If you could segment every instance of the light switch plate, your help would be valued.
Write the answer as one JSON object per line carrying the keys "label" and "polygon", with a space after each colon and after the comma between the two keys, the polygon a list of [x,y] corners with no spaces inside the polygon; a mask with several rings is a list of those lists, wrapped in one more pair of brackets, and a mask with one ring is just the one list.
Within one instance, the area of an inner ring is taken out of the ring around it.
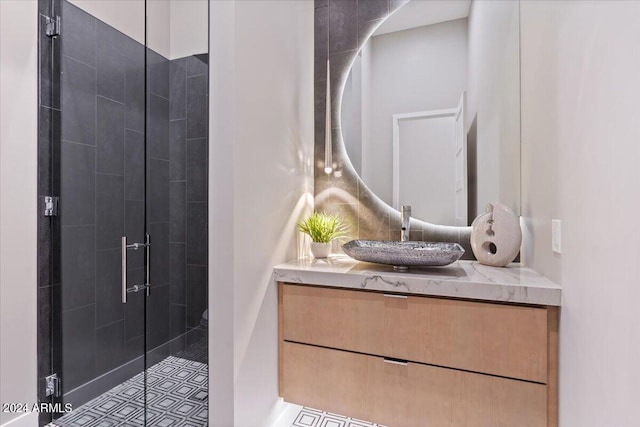
{"label": "light switch plate", "polygon": [[552,222],[552,251],[556,253],[560,254],[562,253],[561,242],[561,220],[553,219]]}

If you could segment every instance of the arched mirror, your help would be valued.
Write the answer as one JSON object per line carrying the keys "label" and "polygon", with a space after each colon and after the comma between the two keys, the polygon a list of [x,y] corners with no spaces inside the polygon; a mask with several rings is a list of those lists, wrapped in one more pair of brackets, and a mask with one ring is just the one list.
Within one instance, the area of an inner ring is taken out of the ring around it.
{"label": "arched mirror", "polygon": [[339,101],[341,130],[346,152],[354,169],[368,188],[387,204],[398,210],[401,205],[411,205],[413,217],[428,223],[451,226],[468,226],[490,201],[501,201],[519,215],[520,209],[520,109],[519,2],[469,1],[467,0],[436,1],[412,0],[394,11],[375,28],[354,59]]}

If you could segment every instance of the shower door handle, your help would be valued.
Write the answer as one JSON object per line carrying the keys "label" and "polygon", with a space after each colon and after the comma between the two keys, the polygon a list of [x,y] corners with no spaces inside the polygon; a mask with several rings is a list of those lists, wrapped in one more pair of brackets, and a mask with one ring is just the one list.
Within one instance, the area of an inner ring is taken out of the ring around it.
{"label": "shower door handle", "polygon": [[121,278],[122,282],[122,303],[127,303],[127,249],[128,251],[127,244],[127,239],[125,235],[121,239],[121,249],[122,263],[121,267],[122,269],[121,274],[122,274]]}
{"label": "shower door handle", "polygon": [[[138,292],[145,289],[148,296],[150,288],[149,278],[150,250],[150,241],[149,236],[147,233],[145,243],[139,243],[127,244],[127,240],[126,236],[122,236],[121,241],[122,265],[121,277],[122,295],[122,303],[127,303],[127,293],[132,292]],[[127,286],[127,250],[137,250],[141,248],[145,248],[146,254],[146,260],[145,283],[141,285],[135,285],[129,288]]]}

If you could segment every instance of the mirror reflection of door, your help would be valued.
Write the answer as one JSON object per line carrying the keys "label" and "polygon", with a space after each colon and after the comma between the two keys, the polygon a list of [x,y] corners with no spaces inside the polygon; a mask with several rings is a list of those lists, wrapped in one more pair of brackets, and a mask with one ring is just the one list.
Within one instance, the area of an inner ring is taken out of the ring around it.
{"label": "mirror reflection of door", "polygon": [[464,111],[464,93],[456,108],[440,110],[393,115],[393,207],[399,209],[402,204],[412,205],[412,214],[419,218],[428,218],[437,224],[465,226],[467,221],[466,143],[466,136],[463,131]]}

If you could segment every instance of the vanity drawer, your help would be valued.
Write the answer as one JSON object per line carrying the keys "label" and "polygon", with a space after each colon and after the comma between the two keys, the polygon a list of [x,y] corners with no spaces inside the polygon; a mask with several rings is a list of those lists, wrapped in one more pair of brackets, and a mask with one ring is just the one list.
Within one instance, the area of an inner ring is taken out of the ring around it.
{"label": "vanity drawer", "polygon": [[280,284],[282,340],[311,344],[471,371],[543,383],[547,383],[547,308],[414,296],[404,297],[390,296],[380,293],[287,284]]}
{"label": "vanity drawer", "polygon": [[285,401],[316,408],[394,427],[428,426],[449,427],[541,427],[547,425],[547,389],[545,385],[413,363],[401,364],[385,362],[384,358],[288,342],[283,342],[282,349],[281,395]]}

